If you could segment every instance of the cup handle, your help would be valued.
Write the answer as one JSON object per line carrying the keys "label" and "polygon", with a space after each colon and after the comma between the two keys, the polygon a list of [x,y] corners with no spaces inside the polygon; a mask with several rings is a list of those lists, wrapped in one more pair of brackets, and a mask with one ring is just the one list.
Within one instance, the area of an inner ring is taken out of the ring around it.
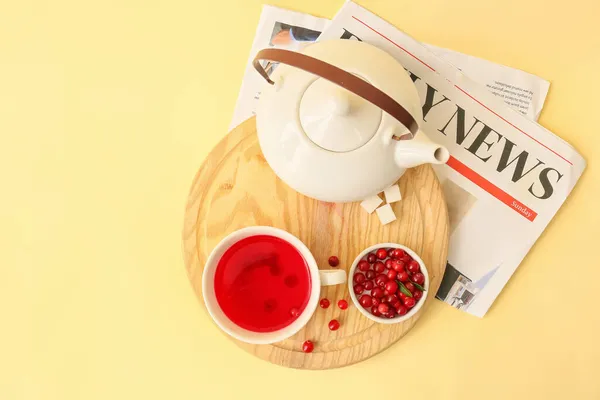
{"label": "cup handle", "polygon": [[341,284],[346,282],[346,272],[343,270],[321,270],[319,271],[321,286],[329,286]]}

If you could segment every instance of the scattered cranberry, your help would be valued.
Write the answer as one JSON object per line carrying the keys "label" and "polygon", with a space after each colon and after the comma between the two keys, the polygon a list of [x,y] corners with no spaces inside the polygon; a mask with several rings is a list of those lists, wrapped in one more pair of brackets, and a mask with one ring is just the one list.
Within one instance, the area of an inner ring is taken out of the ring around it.
{"label": "scattered cranberry", "polygon": [[410,292],[414,294],[415,288],[414,284],[411,282],[407,282],[405,285],[405,286]]}
{"label": "scattered cranberry", "polygon": [[413,293],[413,297],[417,303],[422,297],[423,295],[423,292],[417,289]]}
{"label": "scattered cranberry", "polygon": [[381,316],[381,312],[379,312],[379,307],[374,305],[371,309],[371,311],[372,315],[377,316]]}
{"label": "scattered cranberry", "polygon": [[371,280],[367,280],[369,281],[365,281],[363,285],[365,290],[372,290],[375,286],[374,282]]}
{"label": "scattered cranberry", "polygon": [[412,276],[412,280],[416,283],[420,285],[423,285],[425,281],[425,278],[423,274],[419,272],[417,273],[416,273]]}
{"label": "scattered cranberry", "polygon": [[335,319],[334,319],[329,322],[328,326],[331,331],[335,331],[339,329],[340,325],[339,321]]}
{"label": "scattered cranberry", "polygon": [[304,342],[302,346],[302,351],[305,353],[311,353],[314,349],[314,345],[312,341],[308,340]]}
{"label": "scattered cranberry", "polygon": [[376,275],[376,272],[372,270],[367,270],[365,274],[366,278],[370,280],[374,279]]}
{"label": "scattered cranberry", "polygon": [[376,255],[378,259],[383,260],[387,257],[387,250],[383,248],[376,250]]}
{"label": "scattered cranberry", "polygon": [[367,261],[372,264],[372,263],[376,262],[377,258],[375,254],[373,253],[369,253],[367,256]]}
{"label": "scattered cranberry", "polygon": [[415,306],[416,302],[414,298],[408,297],[404,300],[404,305],[409,309]]}
{"label": "scattered cranberry", "polygon": [[388,281],[388,277],[387,276],[383,274],[380,274],[376,276],[375,280],[375,284],[380,287],[384,287],[387,281]]}
{"label": "scattered cranberry", "polygon": [[365,294],[361,296],[359,300],[359,303],[365,308],[371,307],[373,304],[373,298],[370,296],[366,294]]}
{"label": "scattered cranberry", "polygon": [[377,306],[380,304],[380,299],[376,298],[377,297],[372,297],[372,305],[376,307]]}
{"label": "scattered cranberry", "polygon": [[405,315],[408,311],[408,310],[404,305],[400,305],[400,306],[401,307],[397,308],[397,312],[399,316]]}
{"label": "scattered cranberry", "polygon": [[407,268],[408,272],[415,273],[420,272],[420,268],[419,263],[415,260],[413,260],[409,262]]}
{"label": "scattered cranberry", "polygon": [[375,272],[380,273],[382,273],[384,270],[385,272],[385,264],[379,261],[374,264],[374,268]]}
{"label": "scattered cranberry", "polygon": [[359,284],[358,284],[354,286],[354,293],[357,294],[361,294],[363,293],[365,289],[363,285]]}
{"label": "scattered cranberry", "polygon": [[401,261],[397,260],[394,260],[392,267],[394,270],[395,271],[399,273],[405,271],[405,263]]}
{"label": "scattered cranberry", "polygon": [[403,283],[408,281],[409,277],[407,272],[403,271],[404,272],[399,272],[397,275],[397,279]]}
{"label": "scattered cranberry", "polygon": [[380,314],[386,314],[389,310],[389,306],[385,303],[380,303],[377,307],[378,310]]}
{"label": "scattered cranberry", "polygon": [[364,274],[359,272],[360,273],[355,273],[353,277],[353,282],[358,284],[363,283],[366,279],[366,278]]}
{"label": "scattered cranberry", "polygon": [[290,312],[291,316],[295,318],[299,316],[300,314],[300,310],[298,308],[294,307],[290,309]]}
{"label": "scattered cranberry", "polygon": [[357,266],[359,270],[365,272],[369,270],[370,268],[370,264],[365,260],[360,260]]}
{"label": "scattered cranberry", "polygon": [[338,301],[338,307],[342,310],[346,310],[348,307],[348,302],[346,300],[342,299]]}
{"label": "scattered cranberry", "polygon": [[330,304],[330,301],[328,299],[324,298],[320,300],[320,307],[324,309],[328,308]]}
{"label": "scattered cranberry", "polygon": [[379,298],[379,299],[383,297],[383,289],[379,287],[376,287],[371,291],[371,295],[374,297]]}
{"label": "scattered cranberry", "polygon": [[331,267],[337,267],[339,264],[339,258],[336,256],[331,256],[330,258],[329,256],[328,262]]}
{"label": "scattered cranberry", "polygon": [[386,276],[387,276],[389,280],[394,280],[396,278],[397,274],[397,272],[392,269],[391,269],[387,271]]}
{"label": "scattered cranberry", "polygon": [[385,283],[385,288],[388,292],[393,293],[395,293],[398,289],[398,284],[393,280],[389,280],[389,281]]}

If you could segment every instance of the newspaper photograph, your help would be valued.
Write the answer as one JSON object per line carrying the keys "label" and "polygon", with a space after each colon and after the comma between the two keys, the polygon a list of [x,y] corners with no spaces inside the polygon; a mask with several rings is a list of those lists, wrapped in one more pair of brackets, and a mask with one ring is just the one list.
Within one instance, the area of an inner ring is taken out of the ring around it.
{"label": "newspaper photograph", "polygon": [[504,102],[484,85],[473,79],[455,65],[438,56],[427,47],[372,13],[352,2],[347,2],[322,33],[318,40],[337,39],[360,40],[385,50],[406,68],[421,98],[424,121],[421,129],[433,140],[446,146],[451,155],[447,164],[434,166],[443,188],[448,205],[451,232],[447,268],[436,297],[454,307],[480,317],[485,314],[508,280],[565,200],[582,174],[586,163],[572,146]]}
{"label": "newspaper photograph", "polygon": [[[230,130],[254,114],[257,100],[264,80],[256,74],[251,62],[258,50],[268,47],[274,47],[298,51],[318,38],[319,34],[324,30],[329,20],[302,13],[265,5],[262,11],[246,67],[240,91],[230,126]],[[488,90],[504,99],[506,103],[532,119],[537,120],[541,112],[550,86],[549,82],[532,74],[448,49],[444,49],[430,45],[426,45],[435,53],[453,64],[476,82],[486,86]],[[268,72],[273,72],[274,66],[266,66]]]}

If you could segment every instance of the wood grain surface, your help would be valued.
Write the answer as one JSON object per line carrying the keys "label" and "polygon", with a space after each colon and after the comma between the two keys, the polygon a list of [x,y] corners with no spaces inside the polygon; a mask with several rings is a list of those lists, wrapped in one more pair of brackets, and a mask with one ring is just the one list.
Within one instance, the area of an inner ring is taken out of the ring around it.
{"label": "wood grain surface", "polygon": [[[414,325],[422,312],[427,312],[428,303],[432,301],[439,286],[446,266],[449,226],[447,209],[441,187],[430,164],[408,170],[399,181],[403,200],[392,205],[399,220],[385,226],[381,225],[375,213],[369,215],[356,203],[337,204],[321,202],[301,195],[277,178],[266,162],[261,152],[256,134],[255,121],[251,118],[234,129],[216,146],[201,166],[192,184],[185,213],[183,236],[185,261],[189,279],[202,306],[201,280],[204,263],[214,246],[226,235],[240,228],[253,225],[267,225],[285,229],[298,237],[309,247],[321,269],[329,269],[327,259],[334,254],[340,258],[340,267],[348,270],[357,255],[368,246],[384,242],[393,242],[406,245],[418,253],[428,268],[430,283],[425,305],[414,317],[402,323],[390,325],[377,324],[363,316],[351,302],[347,284],[323,288],[321,296],[330,299],[332,304],[328,309],[318,308],[306,327],[289,339],[270,345],[249,345],[233,339],[241,348],[261,358],[283,366],[307,369],[322,369],[339,367],[358,362],[380,352],[404,336]],[[301,352],[301,343],[308,339],[315,341],[314,353],[306,354]],[[341,326],[337,332],[328,331],[327,323],[334,318],[340,320]],[[343,311],[336,306],[337,300],[348,299],[350,307]]]}

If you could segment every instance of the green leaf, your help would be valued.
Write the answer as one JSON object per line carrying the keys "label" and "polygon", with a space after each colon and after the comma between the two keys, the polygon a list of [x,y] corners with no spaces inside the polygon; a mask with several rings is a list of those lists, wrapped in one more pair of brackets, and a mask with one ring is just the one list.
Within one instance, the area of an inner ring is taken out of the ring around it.
{"label": "green leaf", "polygon": [[398,283],[398,284],[400,291],[408,297],[413,297],[412,293],[408,290],[402,282],[398,280],[395,281]]}
{"label": "green leaf", "polygon": [[423,292],[425,291],[424,287],[414,282],[412,282],[414,286]]}

